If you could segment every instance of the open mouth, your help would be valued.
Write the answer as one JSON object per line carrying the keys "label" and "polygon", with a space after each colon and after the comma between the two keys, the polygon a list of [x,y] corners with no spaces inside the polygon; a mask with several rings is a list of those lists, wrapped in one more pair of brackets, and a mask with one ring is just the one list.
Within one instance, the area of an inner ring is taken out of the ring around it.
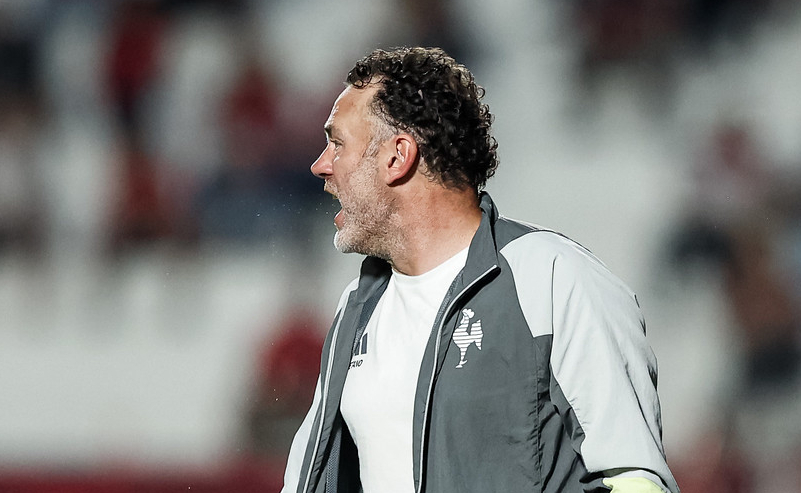
{"label": "open mouth", "polygon": [[342,227],[343,221],[343,210],[340,199],[337,194],[329,190],[328,192],[332,195],[333,199],[338,203],[340,207],[338,211],[334,217],[334,224],[338,229]]}
{"label": "open mouth", "polygon": [[343,227],[344,223],[344,216],[343,209],[339,208],[341,209],[335,214],[333,222],[337,228],[337,229],[341,229]]}
{"label": "open mouth", "polygon": [[334,223],[338,230],[343,226],[343,210],[341,204],[341,200],[336,192],[327,180],[324,186],[324,191],[328,193],[340,204],[340,208],[334,217]]}

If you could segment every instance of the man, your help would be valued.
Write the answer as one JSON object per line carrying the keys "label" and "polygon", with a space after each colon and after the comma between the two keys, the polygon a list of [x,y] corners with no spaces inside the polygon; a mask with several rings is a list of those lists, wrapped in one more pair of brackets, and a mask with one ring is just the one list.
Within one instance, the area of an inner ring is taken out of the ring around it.
{"label": "man", "polygon": [[643,320],[634,294],[585,249],[557,233],[501,217],[487,194],[480,191],[497,166],[495,139],[490,134],[491,115],[470,72],[439,49],[405,48],[374,52],[355,64],[325,126],[327,145],[311,169],[340,202],[334,243],[340,251],[366,254],[359,278],[345,289],[323,349],[320,375],[311,409],[292,443],[283,492],[586,492],[647,493],[679,491],[664,459],[654,357],[645,340]]}

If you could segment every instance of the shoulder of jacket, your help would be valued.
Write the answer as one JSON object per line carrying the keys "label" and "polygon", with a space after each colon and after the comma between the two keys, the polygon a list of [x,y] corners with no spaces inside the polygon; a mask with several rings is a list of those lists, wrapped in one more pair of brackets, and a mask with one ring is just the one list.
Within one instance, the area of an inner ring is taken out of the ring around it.
{"label": "shoulder of jacket", "polygon": [[529,230],[511,240],[500,249],[500,253],[507,262],[517,283],[534,283],[542,286],[545,281],[553,287],[561,285],[569,286],[576,284],[603,286],[614,285],[624,290],[629,296],[633,295],[627,285],[610,271],[606,265],[588,249],[577,242],[557,231],[531,225]]}
{"label": "shoulder of jacket", "polygon": [[498,251],[509,261],[515,260],[519,257],[535,261],[552,261],[556,258],[562,258],[568,261],[574,261],[580,264],[587,261],[601,263],[591,251],[567,236],[555,230],[546,228],[538,225],[505,218],[501,218],[507,227],[516,230],[517,234],[503,245]]}

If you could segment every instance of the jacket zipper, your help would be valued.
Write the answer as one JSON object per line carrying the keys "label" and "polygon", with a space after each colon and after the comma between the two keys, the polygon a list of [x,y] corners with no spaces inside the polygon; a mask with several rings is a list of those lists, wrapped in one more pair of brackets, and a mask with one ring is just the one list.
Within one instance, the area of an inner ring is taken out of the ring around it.
{"label": "jacket zipper", "polygon": [[[303,492],[307,492],[320,444],[325,417],[325,413],[328,390],[330,385],[331,372],[333,364],[335,351],[339,328],[342,320],[342,316],[340,316],[333,333],[332,337],[331,346],[329,350],[326,377],[321,391],[320,414],[320,419],[317,434],[315,441],[314,450],[309,465],[306,479],[304,483]],[[344,307],[343,312],[344,315]]]}
{"label": "jacket zipper", "polygon": [[422,480],[426,440],[425,431],[427,427],[428,417],[428,412],[433,390],[434,377],[436,372],[439,351],[442,335],[442,331],[445,322],[454,305],[463,297],[463,295],[477,283],[493,271],[498,268],[497,264],[491,267],[475,279],[458,293],[450,302],[444,312],[437,329],[434,352],[432,372],[430,377],[423,418],[423,427],[421,431],[421,438],[419,464],[419,475],[416,493],[421,493],[423,482]]}

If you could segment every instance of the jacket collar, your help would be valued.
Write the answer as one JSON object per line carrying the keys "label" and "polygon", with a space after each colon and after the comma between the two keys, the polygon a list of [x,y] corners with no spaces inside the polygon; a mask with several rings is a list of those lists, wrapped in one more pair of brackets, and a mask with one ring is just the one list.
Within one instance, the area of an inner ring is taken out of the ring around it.
{"label": "jacket collar", "polygon": [[[499,217],[499,213],[493,201],[487,192],[481,192],[479,196],[482,219],[469,247],[467,261],[463,273],[463,280],[465,284],[478,277],[492,267],[498,265],[498,256],[495,238],[495,224]],[[383,285],[391,274],[391,267],[387,261],[367,255],[361,266],[359,285],[356,302],[364,302],[372,296],[379,290],[383,291]]]}
{"label": "jacket collar", "polygon": [[391,274],[391,266],[387,261],[373,256],[368,256],[362,261],[358,285],[355,302],[363,303],[380,291],[382,294]]}
{"label": "jacket collar", "polygon": [[498,265],[498,256],[495,235],[495,225],[499,217],[497,209],[489,194],[481,191],[479,198],[482,211],[482,219],[469,248],[467,262],[464,269],[463,278],[466,284],[480,276],[492,267]]}

